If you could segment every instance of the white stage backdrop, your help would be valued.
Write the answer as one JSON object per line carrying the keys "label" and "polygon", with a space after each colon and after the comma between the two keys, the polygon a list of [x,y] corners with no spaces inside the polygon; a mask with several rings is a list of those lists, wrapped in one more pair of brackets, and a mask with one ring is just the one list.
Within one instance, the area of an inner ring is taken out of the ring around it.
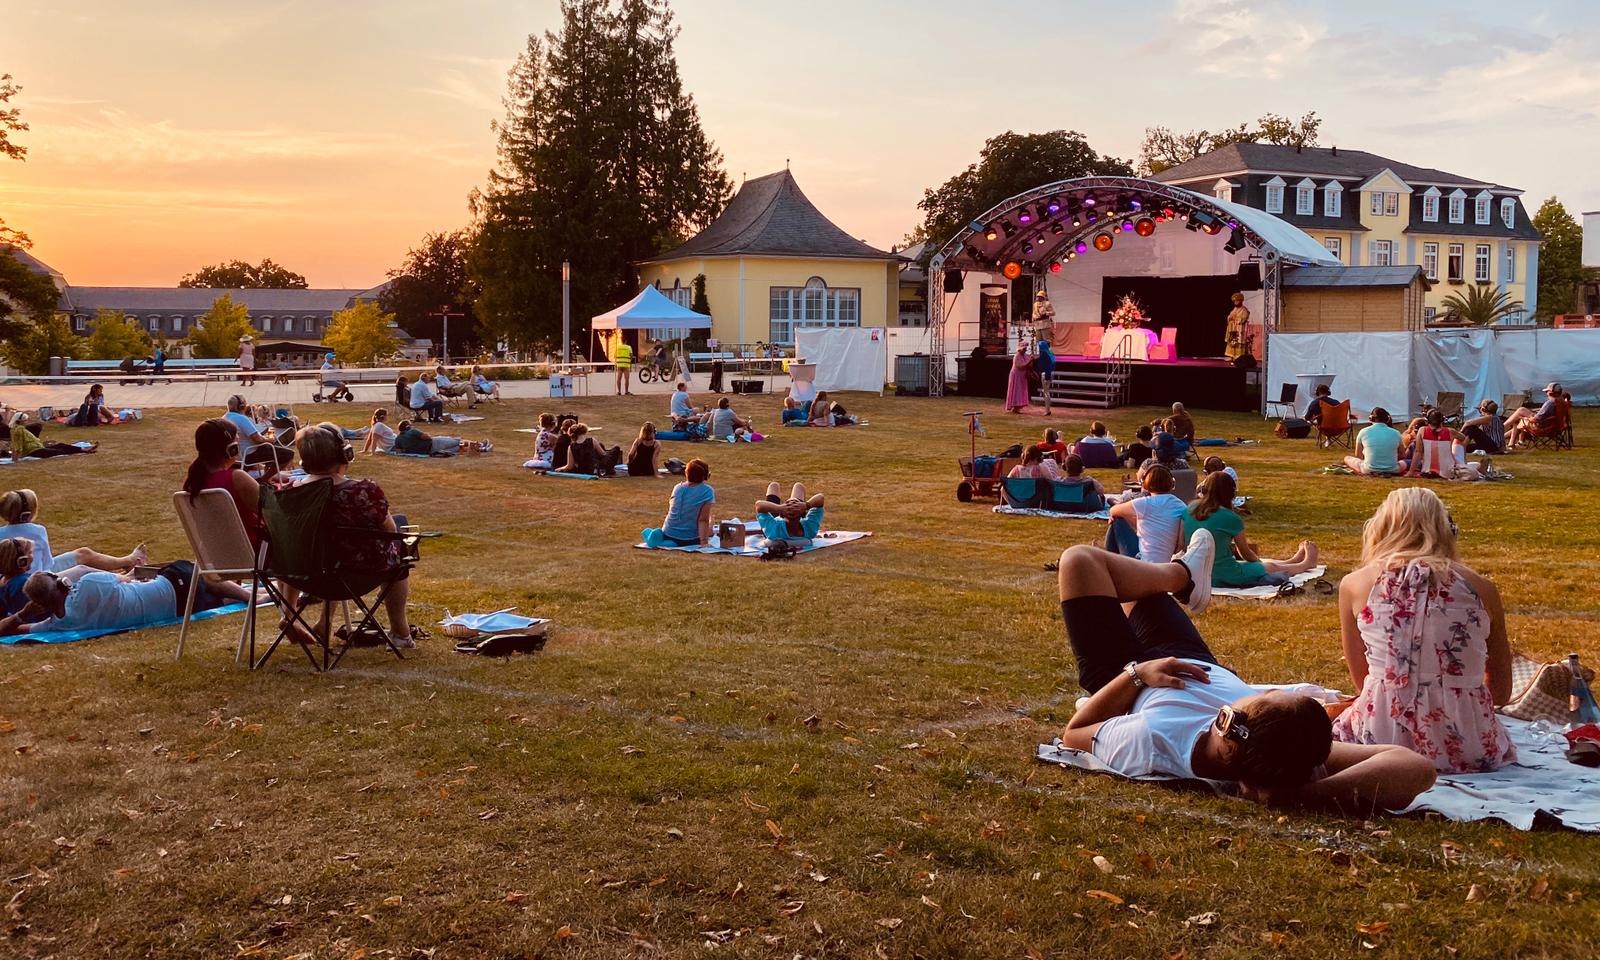
{"label": "white stage backdrop", "polygon": [[796,356],[816,364],[816,385],[819,390],[882,392],[886,383],[887,351],[887,337],[885,328],[803,328],[796,329]]}
{"label": "white stage backdrop", "polygon": [[[1468,410],[1486,397],[1500,402],[1504,393],[1528,390],[1535,394],[1552,379],[1573,393],[1576,405],[1600,405],[1600,329],[1478,330],[1375,333],[1273,334],[1268,353],[1267,397],[1276,398],[1279,384],[1296,382],[1299,374],[1335,374],[1332,392],[1337,399],[1350,398],[1354,410],[1364,413],[1374,406],[1382,406],[1396,414],[1415,411],[1423,399],[1432,400],[1442,391],[1463,392]],[[1296,406],[1302,410],[1310,398],[1302,391]]]}

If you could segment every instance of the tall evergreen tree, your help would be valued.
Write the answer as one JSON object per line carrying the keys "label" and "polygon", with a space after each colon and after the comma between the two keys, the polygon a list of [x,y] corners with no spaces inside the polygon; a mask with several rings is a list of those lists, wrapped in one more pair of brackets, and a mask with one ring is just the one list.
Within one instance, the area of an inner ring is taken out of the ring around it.
{"label": "tall evergreen tree", "polygon": [[508,77],[505,118],[496,125],[499,156],[484,188],[471,198],[478,234],[468,262],[470,277],[480,290],[475,306],[478,319],[495,332],[526,343],[554,342],[560,326],[560,263],[569,259],[573,269],[573,313],[578,325],[636,292],[635,263],[665,249],[718,216],[733,190],[719,153],[704,134],[692,96],[683,90],[673,47],[677,32],[667,0],[563,0],[561,31],[531,38]]}

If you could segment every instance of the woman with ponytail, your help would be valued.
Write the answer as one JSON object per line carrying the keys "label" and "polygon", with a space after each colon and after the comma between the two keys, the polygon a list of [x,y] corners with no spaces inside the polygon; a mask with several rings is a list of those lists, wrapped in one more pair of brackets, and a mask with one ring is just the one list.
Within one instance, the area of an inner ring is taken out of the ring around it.
{"label": "woman with ponytail", "polygon": [[224,418],[203,420],[196,429],[194,439],[197,456],[189,466],[182,488],[192,498],[205,489],[226,490],[232,498],[253,548],[259,548],[263,530],[260,508],[260,488],[258,482],[239,466],[240,446],[235,425]]}

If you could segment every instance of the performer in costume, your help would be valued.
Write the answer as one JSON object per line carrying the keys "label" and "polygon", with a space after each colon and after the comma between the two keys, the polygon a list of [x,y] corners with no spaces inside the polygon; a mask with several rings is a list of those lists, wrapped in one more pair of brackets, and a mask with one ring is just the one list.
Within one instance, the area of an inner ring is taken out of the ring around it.
{"label": "performer in costume", "polygon": [[1232,297],[1233,308],[1227,316],[1226,341],[1225,354],[1229,360],[1235,360],[1250,352],[1249,310],[1244,306],[1245,295],[1236,292]]}

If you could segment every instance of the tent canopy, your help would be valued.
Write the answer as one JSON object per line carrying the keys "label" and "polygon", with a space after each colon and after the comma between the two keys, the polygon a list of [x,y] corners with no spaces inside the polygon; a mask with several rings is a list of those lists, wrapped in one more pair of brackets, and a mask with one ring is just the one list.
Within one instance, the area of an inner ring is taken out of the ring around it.
{"label": "tent canopy", "polygon": [[673,329],[709,329],[712,325],[712,318],[676,304],[652,285],[648,285],[630,301],[608,312],[592,318],[592,330]]}

